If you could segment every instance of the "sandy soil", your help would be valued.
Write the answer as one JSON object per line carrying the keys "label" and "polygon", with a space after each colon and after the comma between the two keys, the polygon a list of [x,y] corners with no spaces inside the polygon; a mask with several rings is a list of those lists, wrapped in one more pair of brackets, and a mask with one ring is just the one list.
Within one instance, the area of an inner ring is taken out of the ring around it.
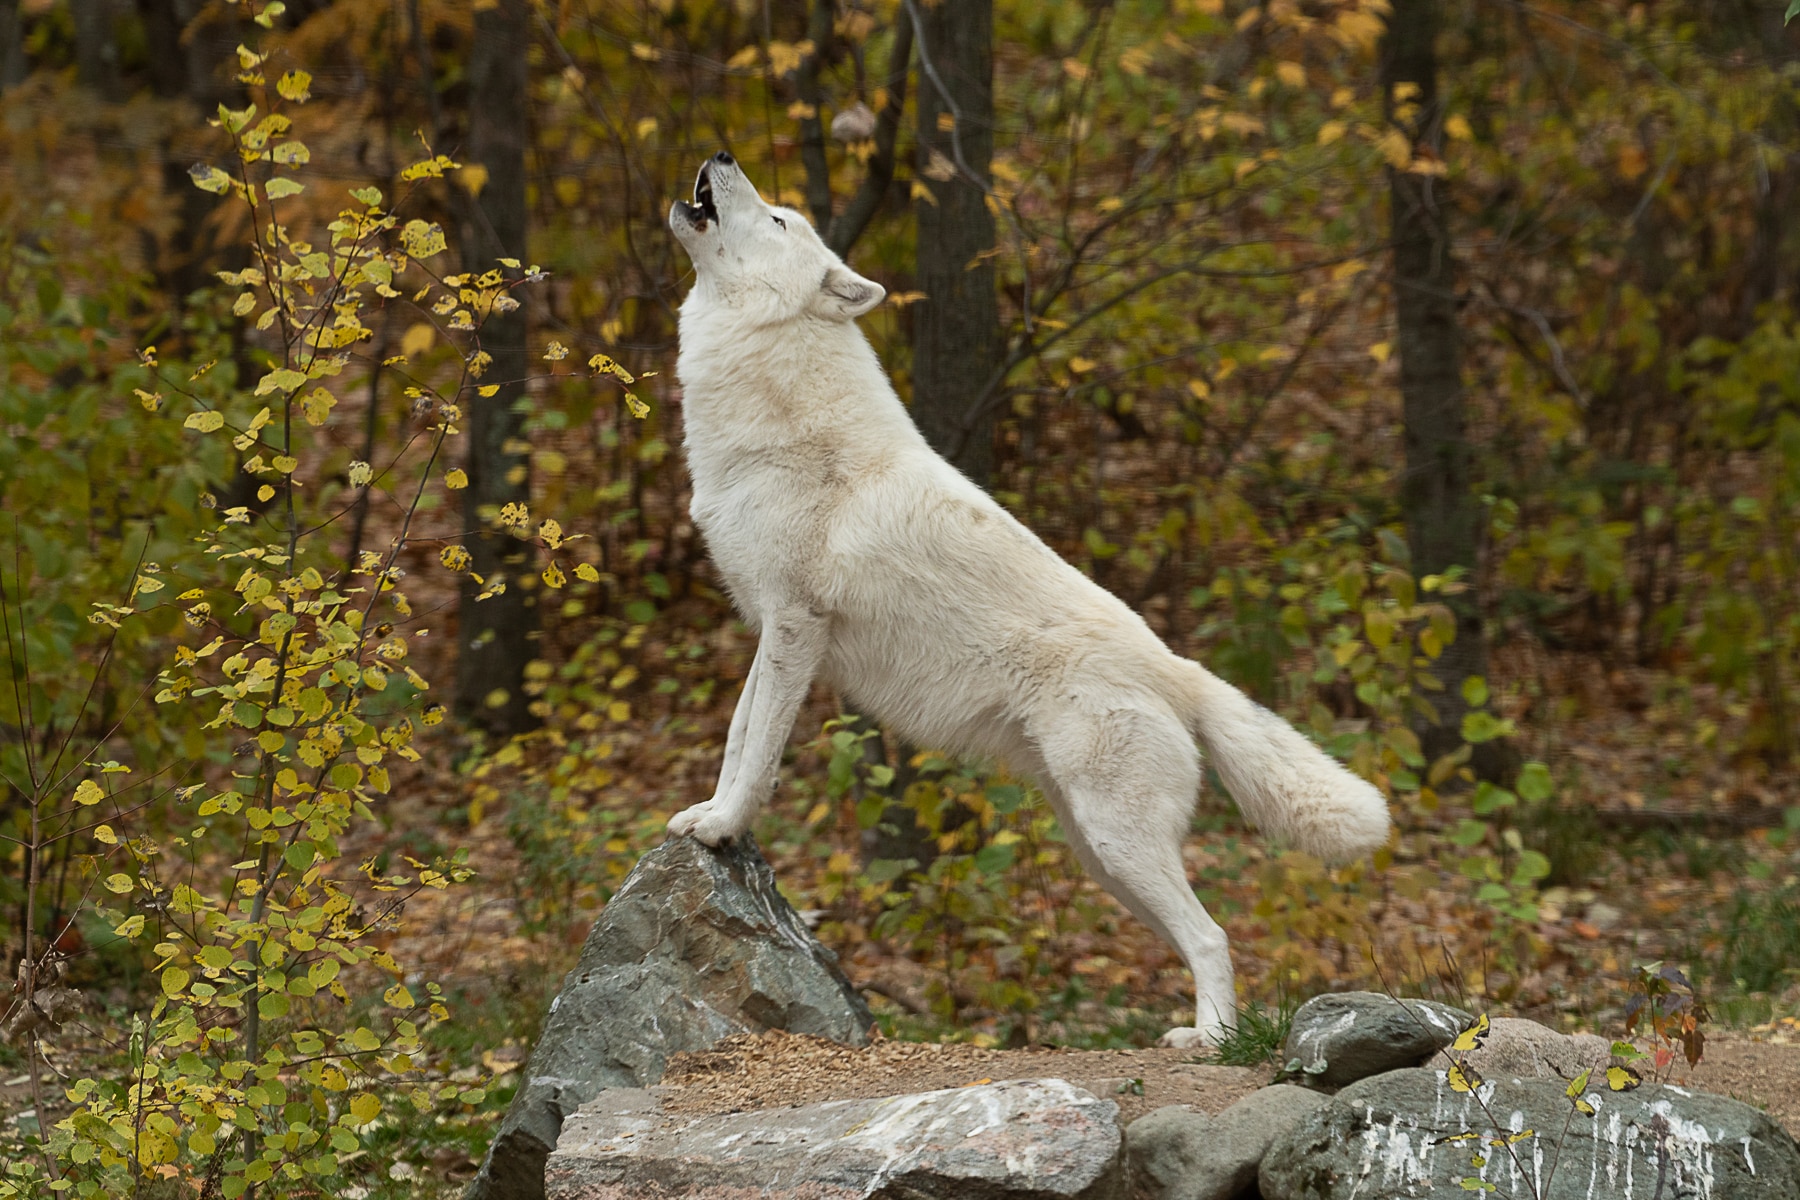
{"label": "sandy soil", "polygon": [[[729,1037],[712,1051],[674,1056],[659,1090],[667,1109],[680,1112],[729,1112],[904,1094],[998,1080],[1059,1077],[1119,1104],[1124,1123],[1164,1105],[1186,1104],[1213,1115],[1269,1081],[1274,1070],[1204,1065],[1193,1051],[1155,1049],[1092,1051],[1049,1049],[1001,1050],[967,1046],[883,1041],[855,1050],[819,1038],[778,1033]],[[1800,1030],[1760,1034],[1728,1033],[1711,1038],[1701,1065],[1671,1071],[1668,1081],[1728,1096],[1765,1110],[1800,1138]]]}
{"label": "sandy soil", "polygon": [[660,1090],[667,1109],[690,1112],[744,1111],[841,1099],[875,1098],[1008,1079],[1062,1078],[1119,1104],[1125,1122],[1164,1105],[1187,1104],[1213,1114],[1267,1083],[1273,1071],[1198,1064],[1194,1051],[1159,1049],[1091,1051],[1051,1049],[1001,1050],[970,1046],[882,1041],[861,1050],[806,1036],[772,1033],[729,1037],[712,1051],[673,1057]]}

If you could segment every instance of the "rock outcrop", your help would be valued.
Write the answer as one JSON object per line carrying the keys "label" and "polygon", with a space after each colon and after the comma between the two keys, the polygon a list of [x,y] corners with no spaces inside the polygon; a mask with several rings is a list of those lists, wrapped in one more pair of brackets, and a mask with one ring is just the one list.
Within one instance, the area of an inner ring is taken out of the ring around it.
{"label": "rock outcrop", "polygon": [[1255,1187],[1260,1163],[1272,1142],[1328,1101],[1321,1093],[1287,1085],[1277,1085],[1256,1091],[1213,1117],[1184,1106],[1171,1106],[1150,1112],[1132,1123],[1125,1131],[1132,1200],[1233,1200]]}
{"label": "rock outcrop", "polygon": [[603,1094],[570,1119],[548,1164],[546,1188],[551,1200],[858,1200],[874,1196],[923,1200],[1123,1200],[1117,1105],[1057,1079],[982,1084],[875,1100],[838,1101],[781,1109],[703,1116],[664,1114],[648,1091]]}
{"label": "rock outcrop", "polygon": [[1317,996],[1303,1004],[1294,1015],[1284,1050],[1285,1074],[1304,1086],[1333,1089],[1394,1069],[1423,1065],[1474,1020],[1470,1014],[1448,1005],[1426,1000],[1401,1000],[1374,992],[1350,992]]}
{"label": "rock outcrop", "polygon": [[751,838],[714,850],[690,838],[675,838],[645,855],[601,913],[551,1009],[524,1073],[524,1082],[502,1122],[480,1172],[466,1193],[467,1200],[536,1200],[544,1195],[545,1164],[567,1117],[607,1088],[641,1088],[659,1081],[668,1058],[677,1052],[705,1050],[729,1034],[776,1029],[819,1035],[849,1044],[864,1045],[872,1019],[865,1003],[776,888],[772,872]]}
{"label": "rock outcrop", "polygon": [[1259,1183],[1263,1200],[1450,1200],[1477,1194],[1500,1200],[1591,1200],[1595,1197],[1679,1197],[1685,1200],[1789,1200],[1800,1195],[1800,1150],[1791,1136],[1764,1113],[1734,1100],[1662,1084],[1613,1093],[1597,1073],[1584,1096],[1594,1113],[1575,1112],[1561,1081],[1489,1079],[1474,1094],[1452,1090],[1444,1070],[1404,1069],[1366,1079],[1346,1088],[1274,1143],[1260,1165]]}

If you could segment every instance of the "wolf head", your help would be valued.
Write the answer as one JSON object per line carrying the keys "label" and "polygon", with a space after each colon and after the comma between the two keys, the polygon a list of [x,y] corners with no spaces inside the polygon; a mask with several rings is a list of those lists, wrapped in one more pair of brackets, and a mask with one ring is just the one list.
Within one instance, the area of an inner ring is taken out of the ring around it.
{"label": "wolf head", "polygon": [[767,205],[732,156],[722,151],[699,167],[692,201],[677,200],[670,210],[669,226],[694,261],[697,278],[695,293],[710,305],[725,308],[753,324],[775,324],[803,317],[845,323],[873,309],[887,294],[881,286],[854,273],[824,244],[805,217],[794,209]]}

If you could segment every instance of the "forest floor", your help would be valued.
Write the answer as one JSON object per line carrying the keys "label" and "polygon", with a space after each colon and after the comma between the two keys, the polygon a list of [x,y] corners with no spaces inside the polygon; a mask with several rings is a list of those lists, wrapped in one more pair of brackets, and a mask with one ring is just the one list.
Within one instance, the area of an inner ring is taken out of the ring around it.
{"label": "forest floor", "polygon": [[[1712,1014],[1705,1059],[1671,1078],[1762,1107],[1800,1136],[1800,990],[1792,970],[1799,933],[1782,915],[1794,889],[1792,849],[1773,846],[1759,829],[1661,822],[1663,814],[1765,812],[1790,798],[1679,741],[1685,716],[1649,683],[1611,678],[1592,709],[1606,719],[1552,722],[1559,744],[1530,751],[1577,770],[1591,817],[1549,829],[1573,878],[1549,883],[1529,921],[1472,901],[1473,886],[1442,853],[1444,814],[1405,814],[1393,862],[1384,870],[1319,873],[1265,846],[1214,800],[1204,799],[1185,853],[1191,879],[1228,933],[1245,997],[1271,1012],[1315,992],[1362,987],[1446,1000],[1466,1008],[1621,1038],[1637,966],[1665,959],[1694,974]],[[454,1018],[434,1031],[420,1075],[487,1084],[486,1103],[424,1114],[395,1103],[360,1160],[356,1196],[413,1196],[434,1181],[449,1195],[473,1171],[513,1090],[543,1014],[605,900],[676,810],[708,794],[751,639],[728,624],[704,633],[717,691],[697,701],[637,694],[632,713],[545,735],[534,751],[477,767],[443,726],[420,741],[423,761],[398,772],[380,824],[345,846],[344,862],[466,850],[477,877],[458,889],[419,892],[372,933],[415,978],[444,984]],[[746,1108],[954,1087],[984,1079],[1061,1076],[1119,1103],[1126,1119],[1166,1103],[1217,1111],[1268,1080],[1273,1070],[1213,1066],[1194,1053],[1148,1048],[1191,1004],[1191,984],[1175,955],[1060,857],[1054,834],[1041,848],[1043,865],[990,896],[992,928],[1037,955],[1030,970],[988,948],[876,932],[882,901],[856,882],[861,836],[849,802],[824,803],[827,746],[808,735],[836,713],[822,692],[802,715],[784,785],[755,832],[783,887],[869,997],[886,1040],[860,1052],[782,1038],[679,1060],[668,1082],[672,1105]],[[64,1079],[118,1072],[130,1035],[121,1018],[145,983],[131,963],[87,961],[88,1011],[49,1039],[52,1068],[37,1090],[52,1121],[65,1113]],[[0,1155],[23,1151],[20,1135],[35,1130],[37,1101],[16,1052],[0,1046]],[[1754,992],[1730,977],[1761,961],[1779,986]],[[1556,687],[1544,664],[1518,664]],[[646,663],[671,647],[647,646]]]}

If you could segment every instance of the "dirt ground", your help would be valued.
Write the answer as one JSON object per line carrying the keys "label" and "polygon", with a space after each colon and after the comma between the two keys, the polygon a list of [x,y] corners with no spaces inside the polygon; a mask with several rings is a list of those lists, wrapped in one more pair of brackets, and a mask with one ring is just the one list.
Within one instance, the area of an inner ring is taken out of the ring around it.
{"label": "dirt ground", "polygon": [[[809,1104],[828,1100],[874,1098],[1000,1080],[1051,1077],[1064,1079],[1119,1104],[1123,1123],[1163,1106],[1183,1103],[1213,1115],[1271,1080],[1274,1068],[1253,1069],[1202,1064],[1193,1051],[1165,1049],[1086,1051],[1051,1049],[1000,1050],[970,1046],[882,1041],[857,1050],[814,1037],[769,1033],[728,1038],[712,1051],[674,1056],[659,1090],[668,1109],[679,1112],[730,1112]],[[1709,1040],[1705,1057],[1696,1068],[1672,1071],[1670,1082],[1729,1096],[1764,1110],[1800,1138],[1800,1031],[1776,1028],[1760,1034],[1725,1033]]]}

